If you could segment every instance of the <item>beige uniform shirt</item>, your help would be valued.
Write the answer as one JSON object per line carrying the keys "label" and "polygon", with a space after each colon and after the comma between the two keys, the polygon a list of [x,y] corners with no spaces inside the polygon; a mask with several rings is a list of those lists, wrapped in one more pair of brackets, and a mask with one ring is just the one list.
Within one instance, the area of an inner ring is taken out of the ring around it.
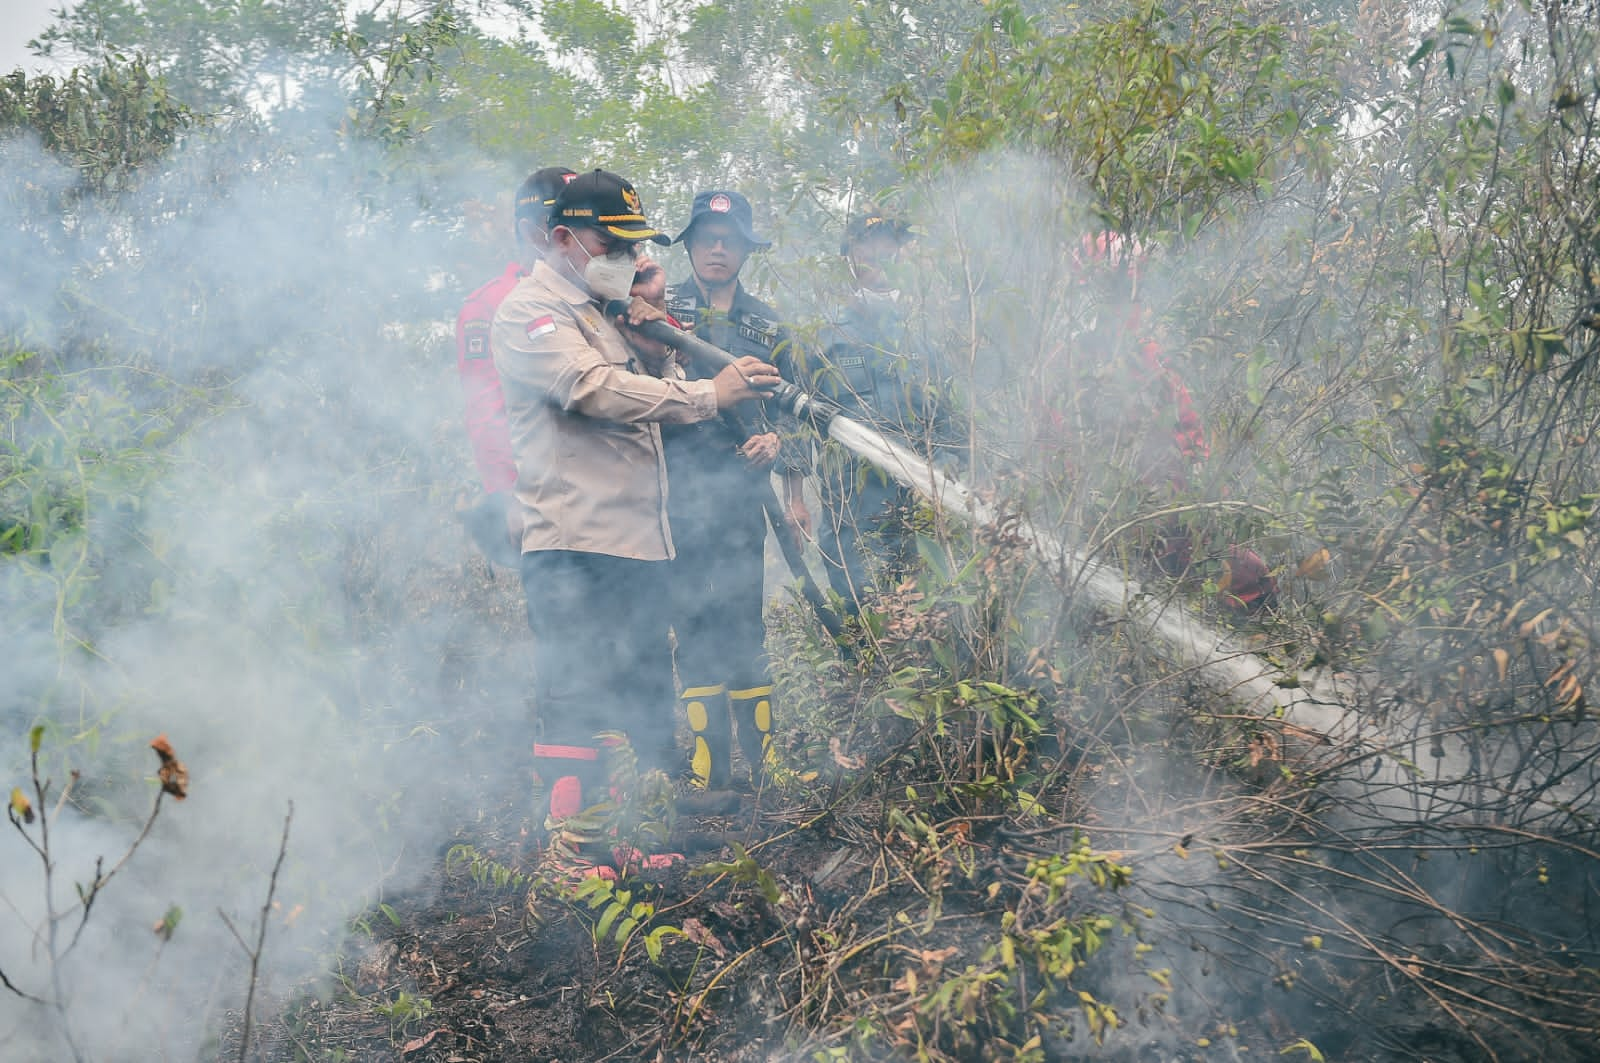
{"label": "beige uniform shirt", "polygon": [[522,551],[573,550],[643,560],[667,560],[674,556],[666,505],[668,485],[659,423],[694,423],[717,415],[713,383],[648,376],[619,333],[589,296],[543,261],[501,302],[491,330],[491,348],[502,382],[517,473],[516,493],[524,521]]}

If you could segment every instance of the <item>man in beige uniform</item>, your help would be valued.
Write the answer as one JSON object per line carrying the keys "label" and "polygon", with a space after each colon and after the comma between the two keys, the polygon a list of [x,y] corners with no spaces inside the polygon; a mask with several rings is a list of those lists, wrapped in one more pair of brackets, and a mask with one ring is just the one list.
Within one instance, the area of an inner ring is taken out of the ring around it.
{"label": "man in beige uniform", "polygon": [[[521,569],[531,628],[535,636],[536,692],[542,734],[535,748],[535,764],[550,788],[550,817],[558,821],[590,804],[605,775],[594,735],[607,729],[627,732],[643,767],[677,768],[672,722],[674,695],[664,602],[665,569],[674,552],[666,505],[668,487],[659,424],[705,421],[736,402],[758,397],[781,381],[775,368],[754,357],[743,358],[711,380],[685,381],[670,358],[652,366],[632,350],[603,308],[608,300],[627,297],[633,284],[638,247],[644,240],[669,241],[644,218],[638,194],[626,180],[597,169],[567,183],[550,211],[550,250],[501,304],[491,331],[491,346],[504,389],[517,474],[516,497],[523,519]],[[632,322],[666,316],[641,300],[633,300]]]}

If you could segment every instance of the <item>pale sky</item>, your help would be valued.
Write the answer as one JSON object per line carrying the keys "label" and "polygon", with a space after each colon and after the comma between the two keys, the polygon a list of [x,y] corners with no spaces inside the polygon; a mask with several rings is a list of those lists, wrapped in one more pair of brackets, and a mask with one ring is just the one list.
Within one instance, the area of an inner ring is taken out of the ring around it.
{"label": "pale sky", "polygon": [[10,73],[19,66],[31,71],[44,68],[39,60],[28,53],[26,45],[28,40],[38,35],[51,21],[51,10],[62,6],[68,0],[0,0],[0,74]]}

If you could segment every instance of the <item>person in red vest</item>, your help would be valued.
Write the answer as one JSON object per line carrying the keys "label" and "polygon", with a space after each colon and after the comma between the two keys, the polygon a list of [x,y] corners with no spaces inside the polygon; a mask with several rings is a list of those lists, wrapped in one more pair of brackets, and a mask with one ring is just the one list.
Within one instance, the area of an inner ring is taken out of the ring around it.
{"label": "person in red vest", "polygon": [[[1145,329],[1138,287],[1146,253],[1139,242],[1108,231],[1085,236],[1073,253],[1075,279],[1083,289],[1071,352],[1058,349],[1050,375],[1067,380],[1070,390],[1093,396],[1093,401],[1076,404],[1072,423],[1059,403],[1043,407],[1045,423],[1057,439],[1068,440],[1087,428],[1098,451],[1119,455],[1119,468],[1147,487],[1183,491],[1189,486],[1189,474],[1211,456],[1202,421],[1183,378],[1163,360],[1160,345]],[[1248,547],[1230,543],[1222,560],[1217,602],[1234,615],[1252,615],[1274,604],[1277,583],[1264,560]],[[1192,543],[1176,519],[1155,527],[1148,556],[1166,575],[1180,575],[1192,566]]]}
{"label": "person in red vest", "polygon": [[521,535],[520,518],[511,500],[517,477],[500,378],[489,345],[490,326],[502,301],[548,249],[547,221],[558,192],[577,175],[569,167],[553,166],[537,170],[523,181],[515,193],[514,222],[517,257],[499,276],[475,290],[467,298],[456,320],[456,357],[466,405],[466,427],[485,497],[458,513],[478,547],[491,562],[509,568],[518,565]]}

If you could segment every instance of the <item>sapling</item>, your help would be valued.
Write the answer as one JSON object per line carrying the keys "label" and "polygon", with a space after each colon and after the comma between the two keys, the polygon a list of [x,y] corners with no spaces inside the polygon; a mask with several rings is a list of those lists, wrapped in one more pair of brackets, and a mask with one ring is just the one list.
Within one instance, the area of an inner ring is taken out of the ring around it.
{"label": "sapling", "polygon": [[[13,827],[38,857],[43,873],[45,912],[43,925],[34,929],[35,940],[42,940],[50,985],[47,992],[28,992],[17,985],[0,968],[0,985],[18,996],[56,1012],[58,1030],[75,1061],[85,1060],[83,1049],[74,1033],[68,1012],[69,997],[65,976],[65,963],[80,942],[97,899],[147,839],[168,794],[179,801],[187,797],[188,773],[163,734],[150,743],[160,759],[158,778],[161,784],[142,829],[108,871],[103,856],[96,859],[93,878],[87,885],[76,883],[76,904],[58,905],[56,894],[58,858],[52,847],[51,827],[77,782],[78,774],[73,772],[51,806],[52,780],[44,777],[39,760],[46,725],[34,725],[29,734],[32,801],[20,787],[13,788],[6,814]],[[74,919],[69,939],[64,932]]]}

